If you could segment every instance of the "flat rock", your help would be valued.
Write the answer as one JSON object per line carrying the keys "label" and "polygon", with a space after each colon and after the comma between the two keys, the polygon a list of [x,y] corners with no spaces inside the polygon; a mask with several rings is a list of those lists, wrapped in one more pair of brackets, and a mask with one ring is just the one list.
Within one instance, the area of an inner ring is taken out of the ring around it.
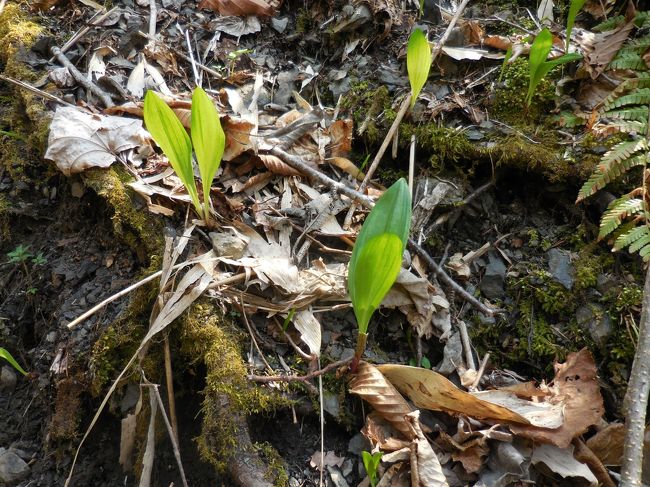
{"label": "flat rock", "polygon": [[574,270],[571,261],[570,253],[568,252],[557,249],[552,249],[547,252],[549,260],[549,270],[554,280],[555,280],[561,284],[566,288],[570,290],[572,289],[574,282]]}
{"label": "flat rock", "polygon": [[605,340],[613,332],[613,325],[612,320],[603,306],[596,303],[590,303],[579,307],[576,311],[576,318],[578,325],[586,329],[593,340],[600,345],[604,344]]}
{"label": "flat rock", "polygon": [[485,272],[479,286],[483,295],[489,299],[497,299],[503,297],[505,293],[504,285],[507,269],[500,257],[494,252],[490,252],[488,264],[486,267]]}
{"label": "flat rock", "polygon": [[371,447],[370,443],[366,437],[360,433],[356,433],[350,440],[348,444],[348,452],[361,456],[363,451],[369,451]]}
{"label": "flat rock", "polygon": [[26,462],[15,453],[1,448],[0,451],[0,483],[8,485],[12,485],[27,477],[30,471],[29,467]]}
{"label": "flat rock", "polygon": [[349,487],[349,485],[343,474],[339,468],[335,466],[329,466],[329,464],[326,468],[329,474],[328,484],[327,482],[328,487]]}
{"label": "flat rock", "polygon": [[17,375],[13,368],[7,365],[3,365],[0,371],[0,391],[6,394],[10,394],[14,391],[17,381]]}

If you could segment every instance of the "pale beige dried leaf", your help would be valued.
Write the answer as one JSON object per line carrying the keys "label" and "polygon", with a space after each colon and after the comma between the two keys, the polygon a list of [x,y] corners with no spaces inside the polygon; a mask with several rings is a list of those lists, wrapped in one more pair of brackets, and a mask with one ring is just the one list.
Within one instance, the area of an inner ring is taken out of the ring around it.
{"label": "pale beige dried leaf", "polygon": [[397,438],[399,434],[392,424],[388,421],[376,411],[372,411],[366,418],[365,424],[361,431],[364,436],[370,441],[373,449],[377,449],[386,452],[391,452],[400,450],[409,447],[409,441]]}
{"label": "pale beige dried leaf", "polygon": [[281,160],[281,159],[277,157],[272,155],[267,155],[262,154],[257,155],[267,169],[274,174],[285,176],[300,176],[301,173]]}
{"label": "pale beige dried leaf", "polygon": [[556,374],[553,382],[554,396],[548,398],[547,402],[562,405],[564,414],[564,421],[561,427],[554,429],[548,429],[531,426],[512,425],[511,430],[517,435],[526,437],[542,443],[549,443],[565,449],[575,437],[583,433],[591,426],[597,423],[604,413],[603,401],[598,382],[596,365],[591,354],[586,348],[578,352],[570,353],[563,364],[555,363]]}
{"label": "pale beige dried leaf", "polygon": [[387,420],[402,434],[408,438],[412,438],[412,432],[404,417],[411,412],[411,408],[401,395],[376,367],[362,360],[358,367],[357,373],[353,378],[350,384],[349,392],[359,396],[373,406],[374,410],[380,414]]}
{"label": "pale beige dried leaf", "polygon": [[222,127],[226,136],[226,144],[222,158],[225,161],[230,161],[248,150],[252,148],[251,133],[255,126],[253,123],[247,121],[226,116],[221,118]]}
{"label": "pale beige dried leaf", "polygon": [[451,382],[443,376],[431,370],[400,365],[388,364],[377,367],[395,387],[409,397],[417,407],[434,410],[443,411],[454,414],[463,414],[473,418],[489,419],[518,424],[526,425],[530,422],[520,415],[503,407],[478,399],[472,395],[459,389]]}
{"label": "pale beige dried leaf", "polygon": [[574,446],[570,445],[565,448],[559,448],[552,445],[544,444],[535,447],[532,455],[531,462],[536,465],[542,463],[552,472],[559,475],[564,479],[572,478],[577,480],[578,478],[582,479],[591,487],[596,487],[598,484],[598,480],[586,464],[580,462],[574,458]]}
{"label": "pale beige dried leaf", "polygon": [[407,415],[406,420],[413,434],[413,441],[416,445],[417,466],[411,465],[412,471],[416,466],[419,477],[419,484],[423,487],[450,487],[442,470],[442,467],[438,458],[427,439],[424,435],[419,424],[419,411],[415,411]]}
{"label": "pale beige dried leaf", "polygon": [[356,179],[360,181],[364,180],[365,174],[361,171],[360,171],[354,163],[345,157],[336,156],[327,160],[331,163]]}
{"label": "pale beige dried leaf", "polygon": [[620,466],[623,452],[623,448],[625,436],[625,425],[621,423],[612,423],[598,432],[586,441],[587,446],[600,460],[606,466]]}

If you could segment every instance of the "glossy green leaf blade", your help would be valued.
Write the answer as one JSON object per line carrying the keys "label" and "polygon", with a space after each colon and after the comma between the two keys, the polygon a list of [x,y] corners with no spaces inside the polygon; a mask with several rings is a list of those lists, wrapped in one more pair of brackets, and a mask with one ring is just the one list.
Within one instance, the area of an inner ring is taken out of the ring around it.
{"label": "glossy green leaf blade", "polygon": [[9,352],[5,349],[0,347],[0,358],[2,358],[9,362],[9,364],[13,366],[17,371],[24,375],[27,375],[27,373],[17,362]]}
{"label": "glossy green leaf blade", "polygon": [[429,44],[423,31],[419,29],[415,29],[411,35],[407,47],[407,69],[409,80],[411,87],[411,108],[413,107],[418,96],[428,77],[432,61],[431,49]]}
{"label": "glossy green leaf blade", "polygon": [[348,274],[348,289],[359,327],[360,333],[366,333],[371,316],[390,289],[398,276],[401,266],[403,247],[402,242],[398,236],[392,233],[384,233],[374,237],[365,243],[358,254],[355,266],[350,266]]}
{"label": "glossy green leaf blade", "polygon": [[145,97],[144,106],[144,120],[147,128],[154,140],[168,158],[172,167],[186,188],[196,208],[201,215],[201,210],[192,167],[192,148],[190,139],[184,127],[169,106],[157,95],[152,91],[148,91]]}
{"label": "glossy green leaf blade", "polygon": [[220,165],[225,145],[225,135],[220,123],[219,115],[212,101],[202,88],[197,87],[193,92],[192,101],[191,124],[191,137],[198,164],[202,182],[206,215],[209,210],[209,197],[211,185]]}
{"label": "glossy green leaf blade", "polygon": [[529,56],[529,73],[530,75],[528,91],[526,99],[526,103],[529,104],[532,99],[535,89],[543,77],[543,74],[540,73],[540,69],[544,63],[552,47],[552,42],[553,38],[551,32],[545,27],[535,38],[532,44]]}
{"label": "glossy green leaf blade", "polygon": [[568,52],[570,41],[571,32],[574,25],[575,19],[577,15],[584,5],[587,0],[572,0],[571,2],[569,11],[567,19],[566,36],[566,44],[565,48],[566,52]]}
{"label": "glossy green leaf blade", "polygon": [[401,178],[390,187],[377,201],[371,212],[367,217],[355,243],[355,249],[363,247],[365,243],[374,237],[383,233],[392,233],[398,236],[405,247],[408,238],[411,219],[411,196],[405,179]]}

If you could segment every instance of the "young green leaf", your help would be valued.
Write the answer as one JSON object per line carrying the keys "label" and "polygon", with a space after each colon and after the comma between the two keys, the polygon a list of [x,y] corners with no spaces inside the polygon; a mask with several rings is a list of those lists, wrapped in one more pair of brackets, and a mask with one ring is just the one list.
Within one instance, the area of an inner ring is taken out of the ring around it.
{"label": "young green leaf", "polygon": [[552,68],[558,65],[581,59],[582,55],[575,53],[566,54],[552,61],[545,61],[551,50],[553,41],[553,37],[550,31],[545,27],[536,37],[532,44],[529,56],[529,76],[530,74],[529,84],[526,102],[529,106],[536,88],[541,81]]}
{"label": "young green leaf", "polygon": [[0,348],[0,358],[2,358],[9,362],[9,364],[13,366],[17,371],[24,375],[27,375],[27,373],[17,362],[9,352],[5,349],[1,347]]}
{"label": "young green leaf", "polygon": [[411,87],[411,108],[413,108],[417,98],[428,77],[432,61],[431,49],[429,44],[423,31],[419,29],[415,29],[411,35],[407,47],[407,69],[409,80]]}
{"label": "young green leaf", "polygon": [[567,19],[566,34],[566,42],[565,51],[568,53],[570,42],[570,38],[573,26],[574,26],[576,16],[582,8],[586,1],[587,0],[571,0],[569,11]]}
{"label": "young green leaf", "polygon": [[373,454],[366,451],[362,451],[362,457],[363,463],[371,485],[373,487],[377,486],[377,473],[380,462],[384,452],[377,452]]}
{"label": "young green leaf", "polygon": [[194,178],[192,163],[192,148],[190,139],[185,129],[177,117],[165,102],[152,91],[148,91],[145,97],[144,106],[144,119],[147,129],[169,160],[172,167],[187,190],[195,207],[201,217],[203,215]]}
{"label": "young green leaf", "polygon": [[355,267],[349,269],[348,278],[348,289],[358,324],[360,333],[367,333],[368,325],[372,315],[392,286],[400,271],[403,251],[403,246],[398,236],[392,233],[385,233],[374,237],[363,246],[358,254]]}
{"label": "young green leaf", "polygon": [[201,177],[204,199],[204,213],[206,217],[209,213],[210,189],[213,180],[220,165],[225,145],[225,135],[220,123],[219,115],[212,101],[202,89],[198,87],[193,92],[192,101],[191,124],[191,137]]}

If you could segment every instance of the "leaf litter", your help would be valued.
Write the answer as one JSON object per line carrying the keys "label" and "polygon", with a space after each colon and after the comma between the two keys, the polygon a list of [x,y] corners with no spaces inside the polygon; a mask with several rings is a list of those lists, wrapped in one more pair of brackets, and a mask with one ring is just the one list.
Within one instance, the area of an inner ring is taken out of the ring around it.
{"label": "leaf litter", "polygon": [[[250,204],[254,221],[228,221],[228,228],[216,228],[214,242],[234,234],[241,242],[242,253],[219,253],[220,249],[207,250],[179,280],[172,294],[166,294],[139,351],[204,293],[230,303],[242,296],[245,310],[283,316],[296,309],[292,325],[313,357],[321,355],[322,332],[315,308],[347,303],[345,283],[349,239],[357,234],[358,224],[347,230],[336,216],[353,204],[351,198],[324,187],[307,173],[271,151],[276,146],[299,158],[309,167],[326,173],[332,165],[344,171],[345,185],[364,173],[347,157],[352,147],[353,124],[350,119],[337,119],[338,107],[311,106],[297,91],[290,94],[296,108],[260,112],[258,99],[267,81],[260,75],[235,70],[227,75],[232,80],[257,78],[252,94],[231,87],[210,92],[219,111],[227,142],[223,158],[228,163],[219,174],[220,185],[211,189],[233,210]],[[466,474],[476,474],[485,485],[504,485],[505,479],[527,480],[530,466],[543,466],[562,478],[579,477],[592,486],[596,479],[588,466],[574,458],[572,441],[599,423],[605,411],[592,355],[584,350],[569,355],[563,364],[555,364],[556,374],[552,381],[528,388],[515,386],[480,392],[466,392],[433,370],[390,364],[375,366],[363,361],[348,390],[370,403],[376,413],[390,424],[381,438],[367,422],[365,431],[374,447],[408,452],[408,457],[386,456],[384,462],[394,460],[384,475],[386,484],[408,466],[420,485],[451,485],[450,479],[459,479],[457,466],[452,474],[453,462],[459,462]],[[129,185],[143,196],[152,212],[172,216],[190,199],[176,177],[168,171],[166,158],[152,154],[152,142],[138,118],[117,117],[113,114],[142,115],[141,97],[148,88],[161,92],[187,129],[191,125],[187,101],[174,96],[161,73],[143,54],[132,69],[125,87],[135,100],[106,110],[107,115],[92,114],[76,108],[58,107],[52,123],[46,156],[67,176],[96,167],[105,168],[119,161],[131,167],[137,179]],[[381,307],[399,309],[418,338],[450,338],[450,302],[439,284],[416,268],[402,271]],[[281,2],[204,0],[199,7],[220,12],[221,33],[238,37],[258,32],[259,18],[275,15]],[[525,41],[486,35],[484,30],[467,22],[462,25],[465,46],[440,46],[446,56],[458,60],[502,59],[507,48],[520,55],[526,54]],[[576,42],[585,54],[584,68],[592,78],[599,78],[634,28],[633,11],[624,23],[604,34],[580,33]],[[389,12],[386,30],[401,23],[396,13],[399,7],[390,2],[378,2],[331,17],[333,32],[354,31],[367,12]],[[453,437],[441,430],[437,437],[418,420],[423,410],[438,411],[472,423],[470,436],[463,439],[461,426]],[[87,67],[92,79],[105,75],[107,66],[117,66],[116,51],[96,51]],[[455,254],[446,266],[462,279],[471,277],[473,255]],[[321,72],[309,64],[295,79],[304,90]],[[217,285],[236,273],[243,275],[241,288]],[[162,269],[161,292],[181,251]],[[553,2],[542,2],[538,16],[552,18]],[[436,115],[467,105],[458,93],[454,101]],[[428,214],[445,198],[446,194],[425,203]],[[303,259],[310,247],[320,253],[319,258]],[[340,458],[333,456],[326,462],[341,467]],[[155,166],[141,167],[148,155]],[[602,463],[616,461],[599,452]],[[381,193],[381,187],[367,191],[374,196]],[[344,246],[334,248],[325,236]],[[266,171],[246,179],[252,170]],[[591,448],[600,451],[594,439]],[[178,64],[171,51],[172,65]]]}

